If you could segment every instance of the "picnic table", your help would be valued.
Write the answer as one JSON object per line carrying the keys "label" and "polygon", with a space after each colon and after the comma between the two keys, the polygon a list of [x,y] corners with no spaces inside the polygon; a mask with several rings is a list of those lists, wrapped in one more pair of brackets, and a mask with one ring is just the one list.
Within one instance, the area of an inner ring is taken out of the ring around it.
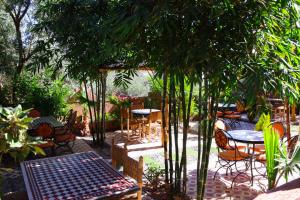
{"label": "picnic table", "polygon": [[94,152],[90,150],[90,152],[79,153],[40,159],[21,162],[21,166],[22,172],[29,200],[41,200],[48,199],[46,200],[83,199],[108,199],[117,197],[138,191],[138,187],[133,179],[125,177]]}

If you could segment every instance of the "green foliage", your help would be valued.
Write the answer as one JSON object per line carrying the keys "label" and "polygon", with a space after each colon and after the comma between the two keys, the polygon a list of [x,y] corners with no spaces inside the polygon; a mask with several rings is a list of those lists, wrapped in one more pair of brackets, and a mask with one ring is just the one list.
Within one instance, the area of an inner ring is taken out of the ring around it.
{"label": "green foliage", "polygon": [[116,105],[119,109],[122,108],[129,108],[131,104],[130,97],[126,96],[121,96],[123,95],[115,96],[113,95],[109,97],[109,102],[114,105]]}
{"label": "green foliage", "polygon": [[104,66],[107,66],[114,63],[114,58],[118,51],[112,51],[114,45],[109,42],[110,36],[106,34],[106,30],[103,24],[105,19],[108,17],[108,8],[107,1],[99,0],[89,0],[83,1],[71,0],[60,0],[56,1],[50,0],[45,0],[37,2],[37,11],[35,14],[36,24],[33,30],[38,34],[42,34],[46,36],[39,41],[40,45],[35,49],[42,55],[37,60],[37,64],[41,63],[46,65],[53,60],[48,58],[53,58],[56,69],[64,67],[71,76],[81,80],[88,76],[95,78],[98,74],[98,69]]}
{"label": "green foliage", "polygon": [[160,180],[163,176],[164,174],[164,170],[162,166],[157,162],[150,157],[144,157],[144,162],[146,163],[147,167],[146,171],[145,176],[150,183],[154,188],[157,188],[159,186]]}
{"label": "green foliage", "polygon": [[266,156],[266,166],[268,182],[268,188],[271,189],[275,186],[276,182],[276,178],[278,173],[278,169],[279,161],[278,163],[279,153],[280,136],[271,126],[267,125],[266,126],[267,122],[265,120],[263,127],[265,128],[263,129],[264,135],[264,141]]}
{"label": "green foliage", "polygon": [[[13,22],[9,19],[9,15],[3,11],[1,5],[0,4],[0,33],[1,31],[0,38],[0,74],[4,73],[12,75],[14,70],[14,65],[16,64],[17,60],[17,56],[15,51],[14,50],[14,29]],[[1,79],[0,82],[1,84]]]}
{"label": "green foliage", "polygon": [[255,130],[260,131],[265,130],[263,129],[267,127],[265,126],[269,126],[271,119],[270,120],[270,116],[271,115],[267,114],[262,113],[258,121],[255,126]]}
{"label": "green foliage", "polygon": [[[17,79],[13,84],[15,89],[16,103],[23,105],[23,107],[28,108],[34,108],[40,111],[42,115],[46,116],[49,115],[60,116],[64,116],[68,110],[67,99],[70,94],[70,90],[61,79],[52,80],[50,76],[51,76],[49,72],[45,72],[44,74],[34,74],[27,72],[23,72]],[[2,94],[6,96],[12,95],[10,93]],[[10,92],[12,90],[6,90]]]}
{"label": "green foliage", "polygon": [[159,78],[155,78],[151,77],[149,79],[150,83],[150,87],[152,92],[156,92],[162,94],[163,88],[163,80]]}
{"label": "green foliage", "polygon": [[34,119],[27,117],[28,110],[23,110],[20,104],[18,106],[14,108],[8,107],[0,107],[0,156],[7,153],[12,157],[13,157],[15,161],[20,161],[25,160],[30,153],[45,155],[42,149],[36,146],[34,146],[27,134],[28,127],[29,123]]}

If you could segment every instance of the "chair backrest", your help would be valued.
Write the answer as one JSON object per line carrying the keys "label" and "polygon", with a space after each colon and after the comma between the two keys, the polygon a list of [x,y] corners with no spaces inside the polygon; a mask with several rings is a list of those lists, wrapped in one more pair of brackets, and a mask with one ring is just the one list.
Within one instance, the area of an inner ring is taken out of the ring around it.
{"label": "chair backrest", "polygon": [[224,150],[228,149],[229,141],[228,137],[225,135],[224,131],[220,129],[216,129],[215,132],[215,141],[218,147],[219,148]]}
{"label": "chair backrest", "polygon": [[220,111],[217,111],[216,115],[218,118],[223,117],[224,113]]}
{"label": "chair backrest", "polygon": [[151,112],[148,117],[148,121],[149,123],[153,123],[157,121],[158,119],[158,112]]}
{"label": "chair backrest", "polygon": [[130,176],[132,178],[136,180],[139,188],[140,189],[137,194],[138,200],[141,200],[142,196],[142,188],[143,184],[142,180],[143,172],[143,158],[144,157],[140,156],[138,161],[132,158],[127,156],[125,160],[124,165],[123,171],[124,175]]}
{"label": "chair backrest", "polygon": [[41,114],[38,110],[34,109],[32,110],[28,113],[28,117],[34,118],[41,117]]}
{"label": "chair backrest", "polygon": [[285,134],[285,130],[283,124],[284,123],[278,122],[273,122],[272,124],[272,128],[278,133],[281,139],[283,138]]}
{"label": "chair backrest", "polygon": [[225,130],[226,131],[230,129],[231,128],[227,125],[229,124],[224,123],[226,122],[220,119],[219,119],[217,120],[216,121],[214,127],[215,130],[220,129],[221,130]]}
{"label": "chair backrest", "polygon": [[244,112],[245,110],[245,103],[241,102],[242,101],[237,101],[236,104],[236,108],[237,112]]}
{"label": "chair backrest", "polygon": [[53,137],[54,129],[50,124],[46,123],[40,123],[36,129],[35,130],[36,135],[42,137],[44,139],[54,138]]}
{"label": "chair backrest", "polygon": [[69,117],[66,125],[67,125],[69,129],[72,129],[76,121],[77,113],[77,111],[75,111],[71,113],[70,117]]}
{"label": "chair backrest", "polygon": [[143,98],[135,98],[137,99],[132,99],[131,102],[131,110],[136,109],[144,109],[144,103],[145,99]]}
{"label": "chair backrest", "polygon": [[66,115],[65,114],[64,121],[67,122],[68,122],[72,116],[73,112],[73,109],[70,109]]}
{"label": "chair backrest", "polygon": [[116,168],[120,166],[124,166],[124,161],[128,155],[128,152],[126,144],[124,144],[124,147],[118,146],[120,145],[115,144],[115,138],[113,138],[112,141],[111,149],[112,159],[112,166]]}
{"label": "chair backrest", "polygon": [[129,108],[121,108],[120,113],[123,119],[127,119],[130,118],[130,113]]}
{"label": "chair backrest", "polygon": [[289,159],[290,158],[291,158],[292,155],[295,149],[295,147],[298,141],[299,137],[299,135],[297,135],[291,138],[290,139],[288,142],[287,149]]}

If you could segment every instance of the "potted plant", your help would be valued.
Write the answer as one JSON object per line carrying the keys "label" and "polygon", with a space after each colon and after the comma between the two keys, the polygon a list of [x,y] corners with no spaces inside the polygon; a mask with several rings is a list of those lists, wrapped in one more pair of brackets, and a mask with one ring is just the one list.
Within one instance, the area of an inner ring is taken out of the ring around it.
{"label": "potted plant", "polygon": [[121,130],[123,133],[123,127],[124,123],[123,118],[124,118],[123,113],[127,113],[128,116],[126,116],[127,120],[127,125],[128,127],[129,119],[129,108],[131,105],[131,98],[129,96],[120,94],[122,95],[113,95],[109,97],[109,102],[114,105],[117,106],[118,112],[120,114],[120,118]]}

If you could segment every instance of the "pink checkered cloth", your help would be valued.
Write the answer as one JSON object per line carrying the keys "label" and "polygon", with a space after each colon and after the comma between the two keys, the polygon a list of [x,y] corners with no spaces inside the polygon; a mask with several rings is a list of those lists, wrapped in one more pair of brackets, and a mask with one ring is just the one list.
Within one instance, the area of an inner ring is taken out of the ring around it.
{"label": "pink checkered cloth", "polygon": [[111,197],[121,196],[130,193],[136,192],[139,188],[134,181],[122,175],[94,152],[90,151],[90,152],[79,153],[62,156],[26,161],[21,163],[22,172],[26,187],[29,199],[32,200],[63,200],[76,199],[80,200],[87,199],[107,199]]}

